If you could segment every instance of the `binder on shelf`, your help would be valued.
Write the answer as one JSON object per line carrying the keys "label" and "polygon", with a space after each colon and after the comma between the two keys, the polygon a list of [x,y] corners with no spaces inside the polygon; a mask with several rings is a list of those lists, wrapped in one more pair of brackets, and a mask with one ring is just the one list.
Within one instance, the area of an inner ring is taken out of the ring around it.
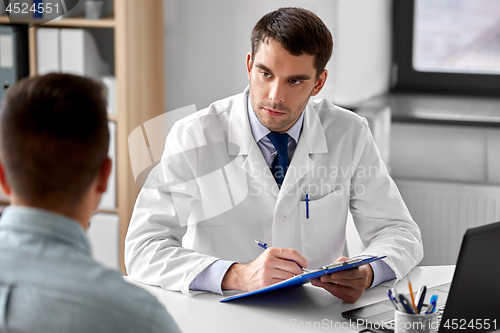
{"label": "binder on shelf", "polygon": [[0,93],[0,100],[4,99],[7,89],[14,84],[20,79],[29,75],[28,42],[28,35],[26,30],[13,33],[12,27],[8,25],[0,26],[0,82],[1,86]]}
{"label": "binder on shelf", "polygon": [[116,113],[116,106],[117,102],[116,97],[117,99],[116,92],[116,77],[112,76],[105,76],[101,79],[103,83],[106,88],[108,105],[108,114],[111,115],[115,115]]}
{"label": "binder on shelf", "polygon": [[57,72],[68,73],[90,77],[97,80],[101,79],[108,89],[109,103],[111,113],[116,109],[116,79],[110,75],[110,66],[102,59],[96,42],[92,34],[88,31],[84,29],[38,28],[36,32],[37,36],[37,72],[42,75],[52,72]]}
{"label": "binder on shelf", "polygon": [[6,14],[6,9],[4,0],[0,0],[0,15],[6,15],[7,13]]}
{"label": "binder on shelf", "polygon": [[92,216],[90,220],[90,225],[87,231],[87,235],[91,246],[93,258],[105,266],[112,269],[119,269],[119,217],[117,214],[101,213],[97,213]]}
{"label": "binder on shelf", "polygon": [[109,146],[108,155],[112,160],[112,167],[110,175],[108,181],[107,188],[106,192],[102,194],[101,200],[98,206],[98,209],[107,209],[112,210],[116,209],[116,125],[113,121],[109,121],[108,123],[110,135],[110,141]]}
{"label": "binder on shelf", "polygon": [[37,28],[37,58],[38,74],[45,74],[51,72],[60,72],[73,74],[90,77],[94,79],[102,79],[105,84],[108,83],[112,89],[116,85],[114,77],[109,76],[110,71],[110,67],[102,58],[98,49],[97,44],[93,36],[89,31],[83,29]]}
{"label": "binder on shelf", "polygon": [[52,72],[61,72],[60,57],[60,29],[48,28],[38,28],[36,31],[37,45],[36,49],[37,57],[37,72],[41,75],[46,74]]}
{"label": "binder on shelf", "polygon": [[35,7],[36,11],[33,12],[33,17],[36,18],[40,19],[43,18],[43,12],[42,10],[38,10],[39,7],[43,7],[44,3],[44,1],[42,0],[33,0],[33,4]]}
{"label": "binder on shelf", "polygon": [[87,76],[95,79],[99,79],[104,76],[109,75],[110,71],[109,65],[105,63],[100,54],[95,40],[90,32],[84,29],[61,29],[60,49],[61,61],[61,72],[66,73],[70,73],[83,76]]}

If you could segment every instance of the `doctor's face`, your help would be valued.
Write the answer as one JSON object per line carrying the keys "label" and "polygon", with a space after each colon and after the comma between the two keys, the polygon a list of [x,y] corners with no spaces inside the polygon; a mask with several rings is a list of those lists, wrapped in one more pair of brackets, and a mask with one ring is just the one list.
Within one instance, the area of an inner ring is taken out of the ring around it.
{"label": "doctor's face", "polygon": [[326,81],[327,71],[323,71],[316,81],[317,72],[314,66],[314,56],[307,54],[303,54],[299,56],[292,55],[273,39],[269,39],[266,43],[261,42],[252,62],[251,51],[247,56],[247,69],[250,82],[250,100],[255,113],[261,124],[274,132],[284,132],[291,128],[301,115],[310,97],[318,94]]}

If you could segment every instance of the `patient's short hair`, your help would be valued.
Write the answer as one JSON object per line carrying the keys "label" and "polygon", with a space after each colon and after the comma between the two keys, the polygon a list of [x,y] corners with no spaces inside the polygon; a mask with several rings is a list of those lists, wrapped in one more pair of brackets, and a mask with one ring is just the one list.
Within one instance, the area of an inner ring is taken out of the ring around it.
{"label": "patient's short hair", "polygon": [[7,180],[13,192],[19,197],[30,202],[78,202],[94,180],[107,156],[109,141],[109,132],[107,122],[107,105],[103,85],[90,79],[73,75],[55,73],[21,80],[8,91],[0,112],[0,158],[4,166]]}

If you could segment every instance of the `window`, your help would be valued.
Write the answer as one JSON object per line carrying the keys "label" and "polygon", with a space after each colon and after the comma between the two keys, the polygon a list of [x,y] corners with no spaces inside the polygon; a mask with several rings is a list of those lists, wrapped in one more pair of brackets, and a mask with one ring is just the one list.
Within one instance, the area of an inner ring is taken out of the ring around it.
{"label": "window", "polygon": [[393,23],[393,39],[395,71],[394,76],[395,81],[394,90],[409,90],[413,91],[487,95],[500,96],[500,1],[496,0],[409,0],[399,1],[394,2]]}

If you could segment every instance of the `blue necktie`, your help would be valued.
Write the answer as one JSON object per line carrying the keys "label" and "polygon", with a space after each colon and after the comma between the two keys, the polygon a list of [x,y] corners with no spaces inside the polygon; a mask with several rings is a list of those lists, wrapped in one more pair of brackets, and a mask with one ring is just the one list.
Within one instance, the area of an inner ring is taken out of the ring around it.
{"label": "blue necktie", "polygon": [[288,151],[288,139],[289,135],[285,133],[281,134],[273,132],[270,132],[267,136],[276,149],[277,155],[274,160],[271,167],[271,171],[277,183],[281,187],[289,164]]}

